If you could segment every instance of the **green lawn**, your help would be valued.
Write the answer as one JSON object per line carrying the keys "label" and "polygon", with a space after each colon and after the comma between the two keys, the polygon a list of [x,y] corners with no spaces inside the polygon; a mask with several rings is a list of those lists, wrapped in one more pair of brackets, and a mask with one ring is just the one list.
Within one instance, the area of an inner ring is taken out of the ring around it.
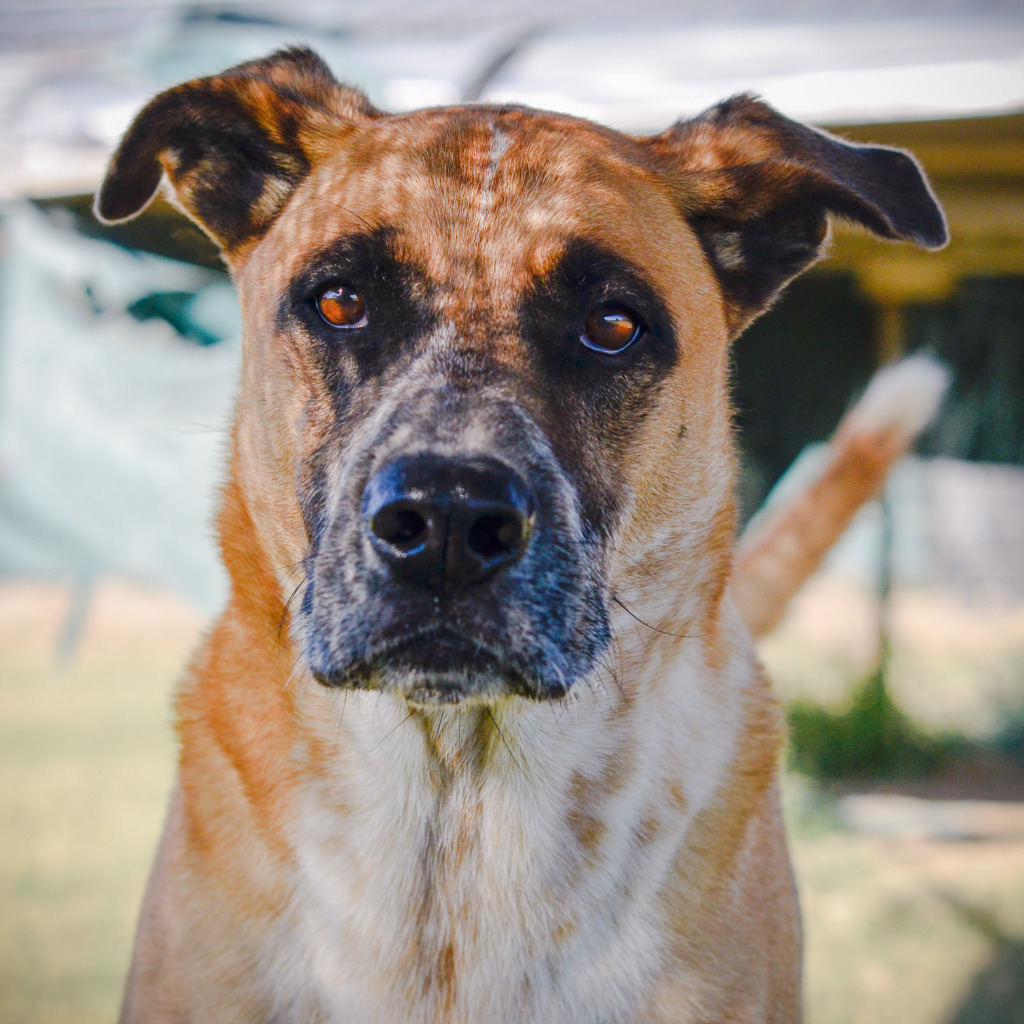
{"label": "green lawn", "polygon": [[[82,1024],[115,1020],[136,916],[172,776],[174,749],[170,726],[169,691],[181,665],[181,649],[154,654],[109,642],[88,643],[70,667],[56,667],[48,640],[30,628],[16,634],[8,616],[0,640],[0,894],[0,1020],[5,1024]],[[5,601],[0,611],[12,611]]]}
{"label": "green lawn", "polygon": [[[174,746],[169,723],[169,692],[198,630],[198,622],[163,597],[125,590],[100,594],[80,649],[70,666],[57,667],[52,652],[62,601],[44,588],[0,589],[0,1024],[97,1024],[114,1020],[128,959],[134,922],[171,782]],[[796,777],[789,786],[794,856],[806,912],[808,1024],[1017,1024],[1024,1021],[1024,843],[885,840],[846,833],[838,827],[826,803]]]}
{"label": "green lawn", "polygon": [[[936,841],[874,838],[846,833],[826,821],[791,812],[791,844],[805,918],[805,987],[808,1024],[1024,1024],[1024,842]],[[790,779],[790,789],[803,788],[802,779]]]}

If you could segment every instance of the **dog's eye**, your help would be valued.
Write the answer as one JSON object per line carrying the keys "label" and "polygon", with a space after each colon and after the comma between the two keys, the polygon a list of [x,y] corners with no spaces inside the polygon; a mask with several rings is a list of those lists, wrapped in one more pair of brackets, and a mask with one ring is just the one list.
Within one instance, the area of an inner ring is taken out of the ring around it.
{"label": "dog's eye", "polygon": [[344,285],[328,287],[318,294],[316,301],[316,308],[322,319],[333,328],[350,329],[365,326],[367,322],[366,307],[363,298],[353,289]]}
{"label": "dog's eye", "polygon": [[638,316],[623,307],[612,305],[603,305],[591,312],[584,325],[581,340],[586,347],[605,354],[616,354],[622,352],[636,341],[644,333],[644,328]]}

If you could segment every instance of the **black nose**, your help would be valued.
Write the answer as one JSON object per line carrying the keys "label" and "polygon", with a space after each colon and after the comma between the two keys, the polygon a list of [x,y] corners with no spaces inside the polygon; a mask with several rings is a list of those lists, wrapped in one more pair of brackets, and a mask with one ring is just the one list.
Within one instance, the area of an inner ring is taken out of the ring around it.
{"label": "black nose", "polygon": [[449,590],[485,581],[517,562],[528,548],[536,505],[527,483],[508,466],[492,458],[453,459],[431,454],[401,456],[383,466],[370,480],[363,494],[362,513],[375,549],[397,577],[437,590]]}

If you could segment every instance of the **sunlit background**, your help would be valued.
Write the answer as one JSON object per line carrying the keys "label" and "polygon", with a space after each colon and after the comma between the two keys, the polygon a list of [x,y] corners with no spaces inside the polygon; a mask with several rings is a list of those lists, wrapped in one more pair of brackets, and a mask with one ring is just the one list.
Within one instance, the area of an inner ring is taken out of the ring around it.
{"label": "sunlit background", "polygon": [[807,926],[807,1008],[809,1024],[1005,1024],[1024,1021],[1024,75],[1024,6],[1020,2],[757,0],[524,0],[498,8],[469,0],[181,3],[165,0],[0,2],[0,1023],[111,1021],[174,766],[169,694],[193,645],[226,592],[210,529],[239,355],[238,312],[231,287],[209,243],[162,202],[133,224],[105,231],[90,217],[90,199],[121,130],[154,91],[296,42],[314,45],[341,79],[364,87],[376,104],[394,110],[461,101],[516,101],[578,114],[633,132],[653,132],[737,91],[755,90],[788,114],[862,140],[910,147],[923,162],[949,215],[953,241],[941,254],[925,254],[839,230],[831,259],[804,277],[735,347],[744,515],[804,474],[841,414],[879,365],[922,348],[948,363],[955,383],[918,452],[899,464],[882,499],[865,510],[761,652],[790,711],[788,803]]}

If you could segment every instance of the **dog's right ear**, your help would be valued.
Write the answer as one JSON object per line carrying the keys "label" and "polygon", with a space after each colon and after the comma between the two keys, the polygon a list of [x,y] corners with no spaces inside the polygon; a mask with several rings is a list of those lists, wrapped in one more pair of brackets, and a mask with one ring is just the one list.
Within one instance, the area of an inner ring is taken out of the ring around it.
{"label": "dog's right ear", "polygon": [[344,130],[345,125],[379,115],[362,93],[339,85],[324,62],[308,48],[292,48],[236,67],[216,76],[189,81],[157,96],[137,115],[115,154],[95,202],[95,215],[106,224],[127,220],[142,212],[158,191],[165,175],[170,188],[169,198],[212,237],[229,256],[263,233],[309,170],[316,149]]}

